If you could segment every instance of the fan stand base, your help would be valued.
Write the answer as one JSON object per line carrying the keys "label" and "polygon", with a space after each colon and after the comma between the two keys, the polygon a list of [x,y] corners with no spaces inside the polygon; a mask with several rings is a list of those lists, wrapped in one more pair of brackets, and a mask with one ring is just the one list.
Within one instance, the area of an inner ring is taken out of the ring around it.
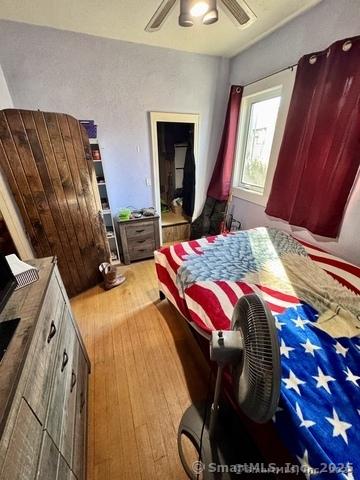
{"label": "fan stand base", "polygon": [[[238,476],[226,471],[222,466],[238,465],[239,461],[239,444],[241,443],[239,438],[232,438],[230,432],[226,432],[221,426],[221,422],[216,422],[212,436],[209,429],[210,415],[210,411],[205,402],[198,405],[191,405],[184,413],[179,426],[178,433],[178,448],[181,461],[185,471],[191,480],[203,479],[204,480],[227,480],[233,478],[238,478]],[[182,436],[186,436],[192,443],[201,457],[201,463],[197,462],[192,459],[193,463],[189,465],[182,447]],[[200,453],[200,442],[204,419],[206,412],[207,416],[202,437],[202,444]],[[237,446],[236,450],[233,445]]]}

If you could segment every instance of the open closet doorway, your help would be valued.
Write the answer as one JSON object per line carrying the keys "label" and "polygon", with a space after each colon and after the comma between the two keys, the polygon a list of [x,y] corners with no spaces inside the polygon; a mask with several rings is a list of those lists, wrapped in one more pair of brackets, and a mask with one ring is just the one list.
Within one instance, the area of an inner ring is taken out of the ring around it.
{"label": "open closet doorway", "polygon": [[198,137],[199,115],[195,114],[180,114],[151,112],[152,145],[153,153],[154,189],[156,208],[160,215],[160,236],[163,244],[189,240],[190,236],[190,226],[194,210],[196,185],[195,180],[196,162],[198,150]]}

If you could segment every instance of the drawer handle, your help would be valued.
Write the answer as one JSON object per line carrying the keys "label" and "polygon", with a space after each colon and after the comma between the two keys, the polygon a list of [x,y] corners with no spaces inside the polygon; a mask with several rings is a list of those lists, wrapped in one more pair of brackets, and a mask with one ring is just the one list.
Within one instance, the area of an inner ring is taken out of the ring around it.
{"label": "drawer handle", "polygon": [[66,351],[66,349],[64,349],[63,355],[63,359],[61,368],[61,372],[63,372],[67,364],[69,359],[68,355]]}
{"label": "drawer handle", "polygon": [[141,233],[145,231],[145,229],[139,229],[141,230],[136,230],[136,233]]}
{"label": "drawer handle", "polygon": [[85,405],[85,401],[86,401],[84,393],[81,390],[80,397],[80,414],[81,414]]}
{"label": "drawer handle", "polygon": [[71,386],[70,390],[71,394],[76,384],[77,378],[75,373],[73,369],[72,371]]}
{"label": "drawer handle", "polygon": [[56,327],[53,321],[52,320],[51,325],[48,337],[47,338],[47,343],[50,343],[51,340],[55,335],[57,331]]}
{"label": "drawer handle", "polygon": [[145,252],[147,250],[145,249],[140,249],[137,251],[141,252]]}
{"label": "drawer handle", "polygon": [[137,243],[141,244],[145,242],[147,240],[145,239],[143,240],[138,240]]}

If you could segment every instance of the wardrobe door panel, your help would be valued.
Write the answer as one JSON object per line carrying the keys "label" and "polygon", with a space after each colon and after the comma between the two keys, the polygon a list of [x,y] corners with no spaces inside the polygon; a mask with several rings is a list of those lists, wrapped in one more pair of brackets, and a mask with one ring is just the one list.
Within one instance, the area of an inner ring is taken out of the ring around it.
{"label": "wardrobe door panel", "polygon": [[75,118],[65,114],[9,109],[0,112],[0,166],[8,182],[23,218],[25,227],[37,257],[56,255],[58,259],[58,266],[70,297],[100,282],[98,266],[102,261],[108,261],[110,255],[105,230],[99,215],[100,200],[98,191],[94,186],[94,169],[91,157],[89,141],[80,124]]}

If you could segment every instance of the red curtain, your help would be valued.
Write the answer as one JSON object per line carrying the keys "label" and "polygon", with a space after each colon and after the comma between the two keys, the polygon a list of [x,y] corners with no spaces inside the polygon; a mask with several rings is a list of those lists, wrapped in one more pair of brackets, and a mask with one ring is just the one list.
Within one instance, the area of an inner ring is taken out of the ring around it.
{"label": "red curtain", "polygon": [[269,215],[287,220],[290,224],[304,227],[315,234],[336,238],[339,232],[346,204],[360,165],[360,36],[336,42],[325,51],[303,56],[299,63],[284,135],[269,199],[265,212]]}
{"label": "red curtain", "polygon": [[243,87],[235,85],[231,87],[223,133],[220,147],[212,176],[208,190],[207,195],[219,201],[225,201],[228,199],[231,187],[231,182],[233,165],[236,145],[237,131]]}

